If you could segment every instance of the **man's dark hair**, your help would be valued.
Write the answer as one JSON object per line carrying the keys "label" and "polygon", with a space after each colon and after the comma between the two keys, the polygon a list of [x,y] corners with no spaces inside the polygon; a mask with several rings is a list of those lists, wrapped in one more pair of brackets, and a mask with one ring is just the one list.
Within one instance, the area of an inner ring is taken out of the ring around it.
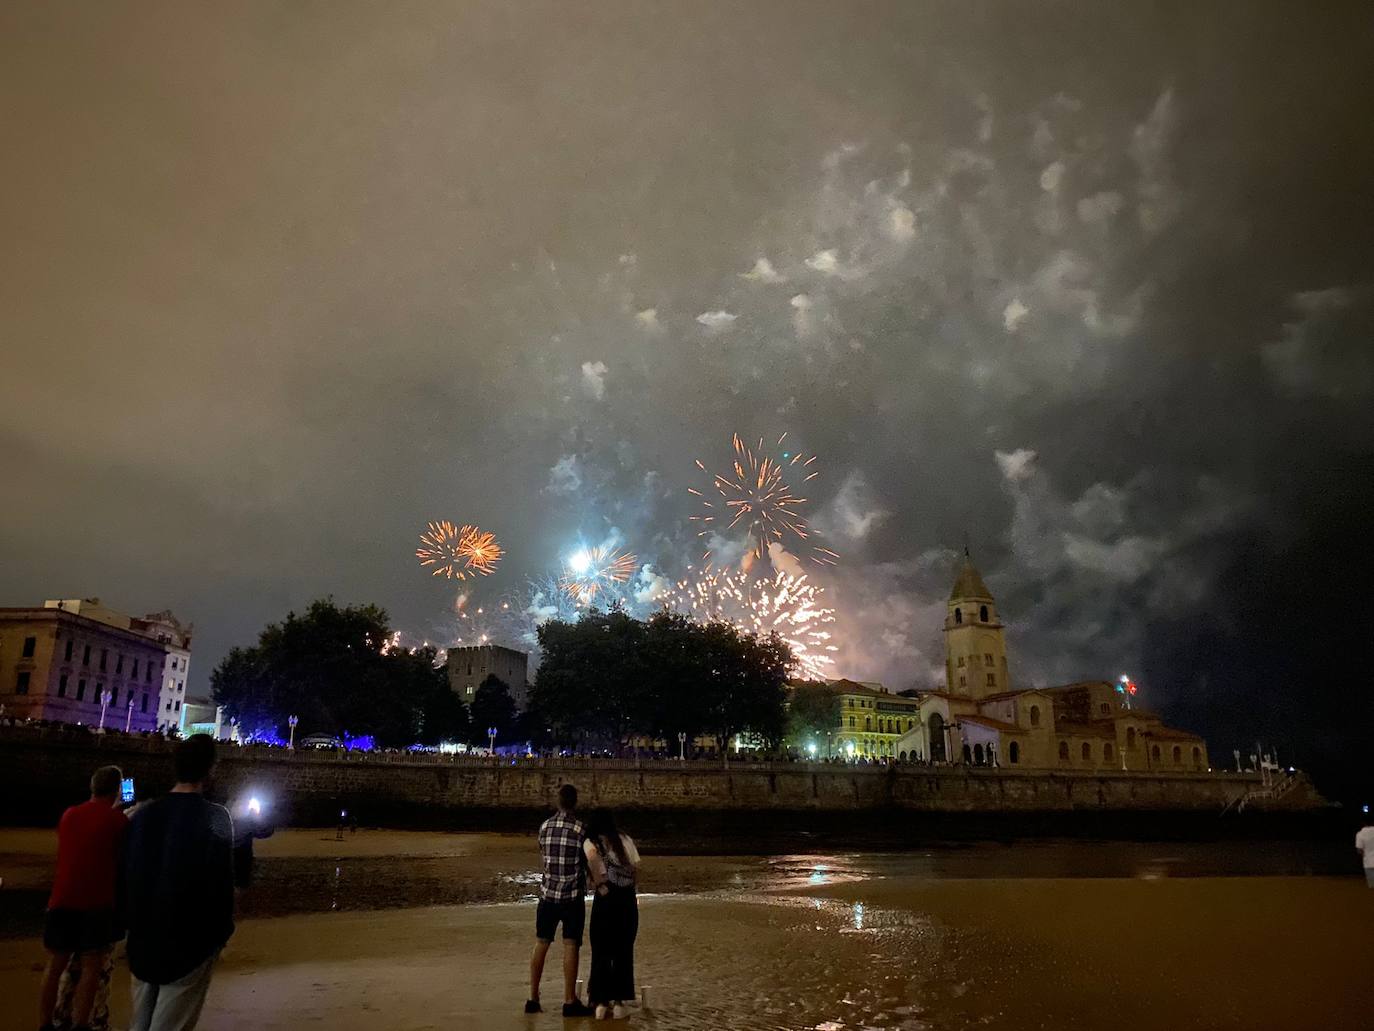
{"label": "man's dark hair", "polygon": [[120,790],[122,779],[122,772],[119,767],[110,765],[98,768],[91,777],[90,788],[92,796],[100,798],[107,798],[115,796]]}
{"label": "man's dark hair", "polygon": [[564,784],[559,788],[558,797],[559,808],[570,812],[576,809],[578,798],[577,788],[570,784]]}
{"label": "man's dark hair", "polygon": [[179,783],[197,783],[206,781],[215,762],[216,752],[214,739],[209,734],[194,734],[177,744],[173,753],[173,758],[176,777]]}

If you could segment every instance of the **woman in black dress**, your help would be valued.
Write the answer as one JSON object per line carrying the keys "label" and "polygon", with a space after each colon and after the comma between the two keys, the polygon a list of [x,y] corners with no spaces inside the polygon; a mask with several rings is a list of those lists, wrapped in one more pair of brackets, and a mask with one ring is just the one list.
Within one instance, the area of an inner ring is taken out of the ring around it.
{"label": "woman in black dress", "polygon": [[640,858],[633,840],[618,831],[613,814],[603,809],[592,814],[587,823],[584,848],[595,893],[590,922],[591,969],[588,987],[588,1003],[595,1008],[597,1019],[624,1017],[623,1003],[634,999],[634,944],[638,928],[636,885]]}

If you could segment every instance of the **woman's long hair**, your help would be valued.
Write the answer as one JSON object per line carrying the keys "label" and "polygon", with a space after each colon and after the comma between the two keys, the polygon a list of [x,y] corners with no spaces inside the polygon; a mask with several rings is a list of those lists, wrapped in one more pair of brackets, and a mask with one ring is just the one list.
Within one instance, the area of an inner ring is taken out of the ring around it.
{"label": "woman's long hair", "polygon": [[595,841],[604,841],[621,865],[628,865],[622,840],[613,813],[607,809],[600,809],[592,813],[587,822],[586,833]]}

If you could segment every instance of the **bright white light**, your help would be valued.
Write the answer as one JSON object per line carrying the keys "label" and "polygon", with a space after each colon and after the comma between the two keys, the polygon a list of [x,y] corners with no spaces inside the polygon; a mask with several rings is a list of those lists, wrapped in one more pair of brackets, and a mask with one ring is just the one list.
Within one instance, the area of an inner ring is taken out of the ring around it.
{"label": "bright white light", "polygon": [[247,806],[247,810],[250,814],[257,815],[261,814],[261,802],[256,796],[249,799]]}
{"label": "bright white light", "polygon": [[849,756],[853,756],[855,753],[855,746],[852,741],[847,743],[846,747],[846,751]]}
{"label": "bright white light", "polygon": [[813,742],[807,746],[808,753],[812,756],[815,756],[817,753],[817,745]]}
{"label": "bright white light", "polygon": [[582,550],[575,553],[569,558],[568,563],[569,569],[576,574],[584,574],[591,568],[592,560],[591,556],[586,550]]}

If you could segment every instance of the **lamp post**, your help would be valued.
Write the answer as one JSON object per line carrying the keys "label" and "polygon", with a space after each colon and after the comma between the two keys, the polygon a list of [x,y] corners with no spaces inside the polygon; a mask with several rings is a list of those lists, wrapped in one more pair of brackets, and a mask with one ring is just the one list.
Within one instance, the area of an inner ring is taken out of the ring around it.
{"label": "lamp post", "polygon": [[125,733],[130,733],[132,714],[134,704],[134,700],[131,694],[127,704],[126,724]]}
{"label": "lamp post", "polygon": [[685,761],[685,743],[688,735],[684,732],[678,732],[677,737],[679,745],[679,757],[680,761]]}
{"label": "lamp post", "polygon": [[288,719],[289,733],[289,750],[294,751],[294,734],[299,721],[297,715],[290,715]]}
{"label": "lamp post", "polygon": [[489,753],[494,756],[494,745],[497,733],[497,728],[493,726],[489,726],[487,729],[487,733],[489,738]]}
{"label": "lamp post", "polygon": [[107,690],[101,692],[100,698],[101,702],[101,715],[99,725],[99,731],[103,732],[107,708],[112,699],[111,693]]}

